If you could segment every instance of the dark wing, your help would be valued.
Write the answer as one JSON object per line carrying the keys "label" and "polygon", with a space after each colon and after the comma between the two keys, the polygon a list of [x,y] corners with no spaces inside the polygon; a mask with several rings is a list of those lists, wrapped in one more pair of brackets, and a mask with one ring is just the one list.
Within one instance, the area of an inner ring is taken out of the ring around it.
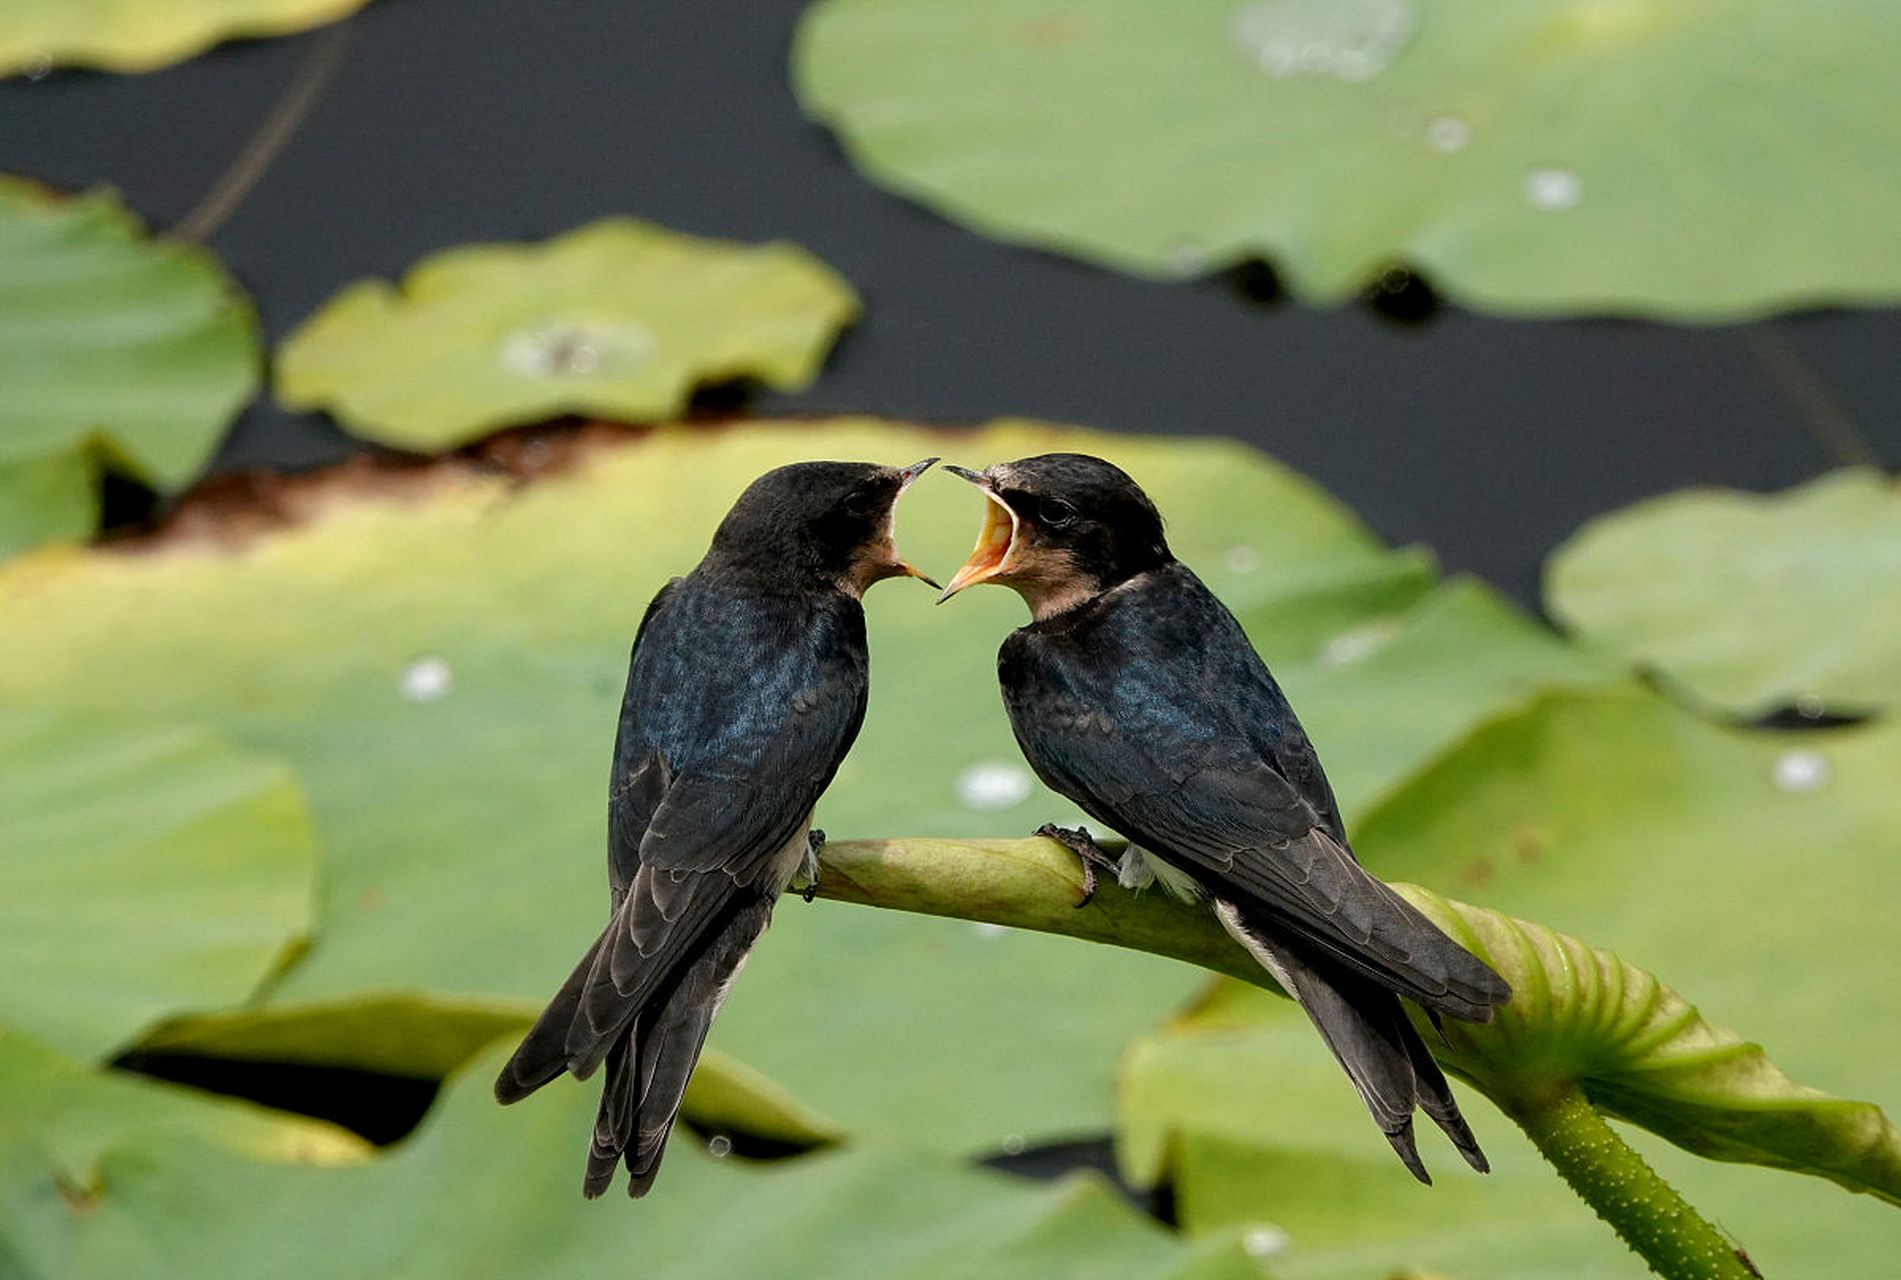
{"label": "dark wing", "polygon": [[[759,618],[760,644],[732,634],[731,602],[684,598],[676,583],[650,610],[634,655],[610,800],[609,862],[614,904],[610,922],[537,1022],[497,1082],[498,1097],[513,1102],[568,1069],[584,1079],[599,1065],[649,1003],[667,1001],[707,954],[731,948],[726,935],[737,920],[754,920],[753,905],[773,900],[783,887],[784,861],[862,724],[866,695],[862,618],[854,605],[789,636],[785,619]],[[712,626],[722,627],[726,647],[708,642]]]}
{"label": "dark wing", "polygon": [[1510,994],[1503,981],[1356,862],[1338,833],[1330,792],[1283,698],[1232,619],[1209,598],[1220,617],[1203,617],[1206,649],[1174,643],[1158,653],[1140,624],[1116,634],[1050,636],[1026,629],[1007,642],[1000,669],[1013,725],[1024,753],[1041,777],[1098,819],[1195,876],[1212,894],[1261,915],[1311,947],[1440,1013],[1481,1021]]}

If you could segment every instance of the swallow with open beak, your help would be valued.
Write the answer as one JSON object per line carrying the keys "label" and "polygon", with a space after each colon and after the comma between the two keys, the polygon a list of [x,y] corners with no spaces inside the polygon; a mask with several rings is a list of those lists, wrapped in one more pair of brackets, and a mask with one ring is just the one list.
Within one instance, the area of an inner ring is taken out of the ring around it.
{"label": "swallow with open beak", "polygon": [[610,778],[608,836],[610,919],[502,1071],[494,1089],[502,1104],[518,1101],[566,1071],[584,1080],[605,1062],[605,1085],[587,1159],[584,1195],[599,1197],[624,1161],[634,1198],[649,1191],[710,1023],[785,889],[797,878],[815,889],[822,833],[811,827],[814,807],[857,735],[866,709],[868,661],[862,595],[875,582],[898,575],[929,579],[898,556],[891,533],[897,498],[936,458],[901,469],[861,463],[813,462],[780,467],[753,482],[722,521],[698,567],[665,585],[650,603],[634,641]]}
{"label": "swallow with open beak", "polygon": [[1475,1170],[1489,1169],[1442,1073],[1402,1009],[1400,996],[1418,1003],[1436,1027],[1441,1016],[1483,1023],[1511,996],[1506,982],[1356,862],[1325,772],[1292,709],[1235,618],[1169,549],[1158,510],[1128,474],[1087,454],[1048,454],[975,471],[946,467],[984,491],[986,515],[976,548],[941,597],[985,581],[1013,587],[1027,603],[1033,620],[1007,637],[999,654],[999,676],[1010,720],[1027,761],[1047,784],[1132,843],[1119,861],[1109,857],[1084,829],[1041,828],[1083,859],[1086,903],[1100,866],[1132,890],[1157,881],[1183,898],[1204,902],[1220,923],[1304,1009],[1407,1169],[1429,1184],[1412,1135],[1414,1108],[1425,1110]]}

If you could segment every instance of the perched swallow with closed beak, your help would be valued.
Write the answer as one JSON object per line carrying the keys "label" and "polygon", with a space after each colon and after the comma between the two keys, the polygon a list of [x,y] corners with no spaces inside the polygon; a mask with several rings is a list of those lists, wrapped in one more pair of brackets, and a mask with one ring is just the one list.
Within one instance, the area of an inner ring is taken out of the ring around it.
{"label": "perched swallow with closed beak", "polygon": [[860,730],[866,707],[868,664],[862,595],[881,579],[908,574],[937,586],[897,554],[891,530],[899,496],[936,458],[899,469],[862,463],[812,462],[779,467],[753,482],[722,521],[698,567],[665,585],[650,603],[634,641],[609,786],[608,856],[611,908],[608,922],[501,1072],[494,1089],[500,1102],[513,1104],[566,1071],[586,1080],[605,1062],[604,1088],[587,1160],[583,1194],[597,1198],[625,1163],[632,1197],[648,1192],[712,1020],[785,889],[798,877],[811,897],[823,833],[811,828],[814,808]]}
{"label": "perched swallow with closed beak", "polygon": [[1039,778],[1132,843],[1118,862],[1098,847],[1086,829],[1042,828],[1083,859],[1087,903],[1098,866],[1112,870],[1126,889],[1153,884],[1207,905],[1222,926],[1304,1009],[1404,1164],[1421,1182],[1430,1182],[1412,1136],[1415,1107],[1432,1118],[1474,1169],[1489,1169],[1439,1067],[1402,1009],[1400,996],[1418,1003],[1436,1027],[1441,1016],[1482,1023],[1511,996],[1507,983],[1356,862],[1321,762],[1287,700],[1233,615],[1167,547],[1161,515],[1133,479],[1109,462],[1082,454],[1049,454],[975,471],[946,467],[984,491],[986,517],[975,549],[940,598],[985,581],[1015,588],[1033,619],[1005,639],[998,658],[1004,702],[1020,746]]}

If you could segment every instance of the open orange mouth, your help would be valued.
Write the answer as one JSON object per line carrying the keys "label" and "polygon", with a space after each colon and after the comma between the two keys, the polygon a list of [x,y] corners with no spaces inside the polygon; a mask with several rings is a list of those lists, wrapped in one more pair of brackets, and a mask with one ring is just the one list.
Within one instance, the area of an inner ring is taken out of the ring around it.
{"label": "open orange mouth", "polygon": [[986,499],[984,520],[974,549],[939,597],[940,604],[967,587],[990,580],[1010,570],[1017,545],[1019,522],[1017,515],[992,489],[986,478],[962,468],[946,466],[947,470],[979,486]]}

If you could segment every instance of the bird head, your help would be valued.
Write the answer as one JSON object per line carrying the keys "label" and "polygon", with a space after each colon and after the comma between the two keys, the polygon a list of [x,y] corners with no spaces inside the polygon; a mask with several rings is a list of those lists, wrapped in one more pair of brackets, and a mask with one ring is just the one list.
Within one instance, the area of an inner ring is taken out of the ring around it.
{"label": "bird head", "polygon": [[899,556],[892,534],[897,499],[937,458],[929,458],[902,468],[855,462],[805,462],[782,466],[759,477],[742,494],[715,533],[707,560],[729,573],[758,577],[777,585],[797,589],[842,589],[856,596],[884,578],[911,575],[936,588],[937,583]]}
{"label": "bird head", "polygon": [[943,592],[939,602],[976,583],[993,582],[1017,589],[1038,619],[1063,611],[1171,560],[1158,511],[1136,483],[1117,466],[1088,454],[1052,453],[996,465],[980,473],[949,465],[945,469],[980,487],[986,499],[985,517],[974,551]]}

